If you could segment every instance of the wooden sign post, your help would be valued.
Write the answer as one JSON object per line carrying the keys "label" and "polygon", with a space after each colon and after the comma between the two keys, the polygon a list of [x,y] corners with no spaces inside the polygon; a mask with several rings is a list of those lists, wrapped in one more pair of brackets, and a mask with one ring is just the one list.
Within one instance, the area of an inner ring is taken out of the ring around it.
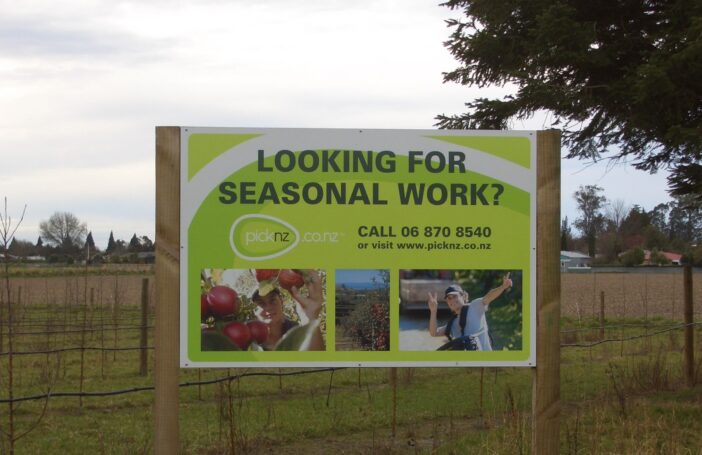
{"label": "wooden sign post", "polygon": [[154,414],[155,428],[155,438],[154,445],[156,454],[176,454],[180,452],[179,439],[179,300],[180,198],[180,127],[158,127],[156,131],[156,278],[155,339],[154,370],[155,392]]}
{"label": "wooden sign post", "polygon": [[560,410],[560,269],[559,231],[560,227],[560,131],[538,131],[537,142],[537,258],[536,310],[537,314],[536,333],[536,365],[533,376],[532,407],[532,453],[542,455],[559,454]]}
{"label": "wooden sign post", "polygon": [[[154,417],[155,423],[155,453],[172,455],[180,451],[179,436],[179,400],[180,330],[180,270],[181,248],[186,259],[190,246],[186,239],[181,239],[181,137],[181,133],[193,134],[179,127],[157,127],[156,132],[156,264],[155,357],[154,371],[155,387]],[[535,342],[536,357],[533,378],[533,423],[532,454],[557,454],[559,445],[560,391],[560,342],[559,335],[560,301],[559,233],[560,223],[560,134],[557,130],[536,132],[536,270],[530,270],[531,276],[536,275],[535,292],[535,303],[530,299],[532,315],[536,314],[536,327],[527,343]],[[508,164],[518,170],[517,175],[525,174],[522,168],[534,170],[532,132],[532,139],[528,139],[525,155],[531,159]],[[526,214],[534,215],[534,181],[532,172],[527,196],[521,199]],[[534,366],[534,357],[517,362],[529,367]],[[463,134],[469,136],[475,132],[445,132],[446,136]],[[517,136],[527,133],[505,132],[505,137],[510,136],[522,140]],[[389,134],[382,131],[373,133],[354,130],[354,134]],[[533,253],[534,243],[532,236],[526,257]],[[243,135],[237,130],[238,137],[253,137],[269,132],[265,131],[255,135]],[[533,254],[525,268],[533,268]],[[493,142],[499,136],[490,132]],[[478,362],[473,362],[474,366],[486,366]],[[526,353],[533,356],[534,349]],[[447,362],[456,367],[455,361]]]}

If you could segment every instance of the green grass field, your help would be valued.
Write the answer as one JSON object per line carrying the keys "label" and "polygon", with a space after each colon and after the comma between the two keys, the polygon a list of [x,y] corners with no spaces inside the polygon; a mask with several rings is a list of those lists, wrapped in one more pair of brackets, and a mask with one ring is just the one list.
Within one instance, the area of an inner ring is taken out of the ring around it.
{"label": "green grass field", "polygon": [[[239,369],[180,370],[180,383],[213,380],[231,375],[240,377],[208,385],[180,388],[180,437],[183,454],[254,453],[384,453],[495,454],[530,453],[531,370],[527,369],[399,368],[394,388],[389,368],[354,369],[276,376],[301,370]],[[702,386],[685,387],[682,363],[683,330],[673,330],[656,335],[623,342],[610,342],[591,347],[562,347],[561,378],[561,453],[570,454],[702,454]],[[14,403],[15,454],[153,453],[153,390],[98,397],[58,397]],[[140,313],[137,307],[106,308],[75,305],[24,305],[19,312],[13,338],[15,352],[52,350],[79,347],[129,348],[139,346]],[[83,392],[106,392],[153,386],[153,376],[139,377],[139,351],[70,351],[13,356],[13,397],[79,392],[83,368]],[[646,321],[651,327],[631,326],[642,320],[611,320],[605,337],[618,339],[651,333],[676,323],[658,319]],[[589,344],[599,339],[599,330],[581,330],[596,325],[594,321],[563,320],[562,344]],[[0,357],[0,399],[8,398],[8,354]],[[0,402],[3,454],[8,448],[9,404]],[[697,377],[699,382],[702,331],[697,326]],[[7,328],[5,324],[2,352],[7,353]],[[148,350],[151,365],[154,353]]]}

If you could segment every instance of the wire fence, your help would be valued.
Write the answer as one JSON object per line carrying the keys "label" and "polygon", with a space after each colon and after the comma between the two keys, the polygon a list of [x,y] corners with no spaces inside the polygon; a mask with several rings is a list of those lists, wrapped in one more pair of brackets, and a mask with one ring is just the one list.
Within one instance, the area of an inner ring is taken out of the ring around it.
{"label": "wire fence", "polygon": [[[155,390],[155,386],[138,386],[109,391],[97,392],[50,392],[28,396],[0,399],[0,404],[14,402],[34,401],[62,397],[104,397]],[[344,367],[332,367],[319,369],[279,372],[250,372],[226,376],[214,379],[184,382],[179,384],[181,388],[186,387],[208,385],[231,381],[248,377],[282,377],[324,373],[348,369]],[[561,348],[590,348],[607,343],[624,342],[654,337],[677,330],[683,330],[688,327],[702,326],[702,321],[688,324],[677,324],[654,332],[624,337],[603,339],[588,343],[560,343]],[[124,351],[153,350],[153,347],[111,348],[89,347],[74,347],[41,351],[18,352],[12,353],[18,355],[49,354],[62,352],[86,350],[107,352]],[[602,328],[608,329],[626,327],[646,327],[641,324],[618,324],[601,327],[590,327],[581,330],[598,330]],[[561,333],[571,333],[571,331],[562,329]],[[0,353],[1,356],[9,353]]]}
{"label": "wire fence", "polygon": [[[0,404],[29,401],[44,400],[52,398],[65,397],[103,397],[127,394],[154,390],[156,386],[142,386],[138,387],[131,387],[118,390],[99,392],[48,392],[44,394],[40,394],[22,397],[16,397],[12,399],[0,399]],[[248,377],[285,377],[332,372],[346,369],[348,368],[321,368],[323,369],[290,371],[284,372],[250,372],[222,377],[208,380],[183,382],[179,384],[181,388],[206,385],[211,385],[219,383],[228,382]]]}
{"label": "wire fence", "polygon": [[[0,330],[7,336],[11,328],[15,343],[12,355],[20,364],[14,364],[24,378],[14,384],[17,388],[14,396],[0,396],[0,404],[9,407],[21,403],[35,402],[37,406],[57,400],[58,406],[79,406],[63,399],[103,398],[137,394],[137,401],[146,401],[155,388],[152,378],[137,379],[138,356],[153,352],[153,311],[147,305],[146,324],[140,322],[144,316],[140,308],[121,296],[137,294],[133,290],[127,293],[114,286],[110,293],[118,298],[100,303],[98,291],[94,293],[93,304],[89,304],[91,291],[73,289],[64,293],[65,301],[34,307],[22,290],[15,294],[24,296],[12,324],[7,319],[0,321]],[[584,349],[591,349],[613,343],[638,345],[637,340],[651,340],[690,328],[700,329],[701,322],[679,323],[682,313],[682,297],[679,291],[669,303],[675,309],[665,308],[658,312],[651,310],[651,298],[636,294],[628,288],[623,293],[629,293],[624,305],[617,301],[614,292],[606,291],[605,300],[611,309],[606,312],[607,319],[613,319],[612,323],[602,323],[600,284],[591,290],[588,304],[563,301],[564,313],[571,313],[562,323],[560,347],[571,353]],[[180,382],[179,388],[204,387],[258,377],[280,378],[296,376],[333,374],[350,368],[331,367],[318,369],[250,371],[231,374],[218,370],[213,373],[217,377]],[[10,353],[6,339],[0,346],[0,361],[6,362]],[[123,362],[111,368],[105,358],[108,353]],[[150,343],[140,345],[139,332],[148,332]],[[0,389],[6,390],[7,384],[4,380],[5,369],[0,372]],[[594,283],[605,283],[604,278],[599,275]],[[79,362],[81,370],[79,383],[77,368]],[[214,395],[218,388],[206,389]],[[116,372],[119,380],[109,377]],[[643,283],[654,283],[654,277]],[[190,370],[185,376],[196,374]],[[698,308],[700,299],[695,297]],[[642,300],[634,301],[637,295]]]}
{"label": "wire fence", "polygon": [[[572,329],[564,329],[560,330],[560,334],[569,334],[599,331],[610,331],[623,328],[635,328],[639,327],[657,331],[637,336],[622,338],[614,338],[587,344],[571,343],[562,343],[560,347],[590,347],[607,342],[624,341],[647,337],[676,330],[683,329],[689,326],[697,326],[702,324],[699,322],[688,324],[649,324],[645,323],[625,324],[615,324],[600,326],[591,326]],[[82,350],[91,351],[102,351],[106,352],[123,351],[154,350],[151,346],[117,348],[88,346],[83,347],[79,346],[74,346],[47,350],[46,349],[30,351],[13,351],[12,355],[42,355],[63,352],[78,351]],[[85,330],[77,330],[46,332],[28,333],[15,333],[15,335],[38,335],[74,333],[88,333],[101,331],[98,329],[87,329]],[[145,329],[152,330],[154,327],[150,325],[148,326],[118,327],[110,330],[138,330]],[[0,353],[0,357],[9,355],[10,353],[6,351]]]}
{"label": "wire fence", "polygon": [[599,340],[589,343],[561,343],[560,347],[583,347],[587,348],[592,347],[606,343],[615,342],[623,342],[652,337],[676,330],[682,330],[688,327],[700,326],[702,323],[698,322],[697,323],[681,324],[664,329],[649,333],[617,338],[610,338]]}
{"label": "wire fence", "polygon": [[13,336],[36,336],[59,335],[63,334],[88,333],[100,332],[105,330],[116,331],[120,331],[141,330],[145,329],[149,330],[154,329],[154,326],[148,325],[150,326],[125,326],[114,325],[110,327],[83,329],[61,330],[52,330],[29,332],[13,332]]}
{"label": "wire fence", "polygon": [[[100,347],[72,347],[31,351],[13,351],[12,354],[16,356],[39,355],[53,354],[62,352],[85,351],[110,352],[123,352],[130,351],[153,350],[154,348],[150,346],[145,346],[143,347],[122,347],[118,348]],[[8,356],[10,352],[1,352],[0,356]]]}

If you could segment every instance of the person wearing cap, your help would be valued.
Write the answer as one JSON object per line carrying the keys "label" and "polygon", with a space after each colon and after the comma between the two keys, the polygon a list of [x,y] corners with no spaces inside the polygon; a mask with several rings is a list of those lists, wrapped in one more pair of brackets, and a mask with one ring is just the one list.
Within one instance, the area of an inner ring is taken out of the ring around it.
{"label": "person wearing cap", "polygon": [[[259,306],[261,317],[267,321],[269,329],[268,339],[261,346],[267,350],[272,350],[288,331],[300,325],[286,316],[283,309],[283,298],[280,290],[276,287],[265,295],[261,295],[258,289],[253,292],[251,300]],[[301,293],[299,289],[293,286],[290,292],[293,298],[298,302],[309,322],[317,325],[310,341],[308,350],[324,350],[324,344],[318,320],[324,301],[321,279],[318,273],[313,270],[304,270],[303,274],[307,291],[307,295]]]}
{"label": "person wearing cap", "polygon": [[[450,285],[445,291],[445,300],[453,316],[447,325],[437,327],[437,320],[438,302],[436,293],[428,293],[428,307],[430,312],[429,329],[430,335],[436,337],[445,336],[450,340],[463,339],[467,336],[474,350],[491,351],[492,347],[488,333],[488,326],[485,314],[491,302],[500,296],[504,291],[512,286],[512,282],[509,271],[504,277],[501,285],[491,290],[484,296],[469,302],[469,295],[457,284]],[[467,313],[464,309],[466,321],[460,322],[463,307],[467,307]]]}

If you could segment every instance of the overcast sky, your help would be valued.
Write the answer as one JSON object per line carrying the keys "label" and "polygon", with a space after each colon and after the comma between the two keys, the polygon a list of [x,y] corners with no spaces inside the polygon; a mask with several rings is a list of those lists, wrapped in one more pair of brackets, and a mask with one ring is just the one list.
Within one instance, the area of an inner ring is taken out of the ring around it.
{"label": "overcast sky", "polygon": [[[17,238],[37,241],[39,223],[56,211],[70,211],[87,223],[99,247],[105,248],[110,230],[126,242],[135,233],[154,238],[154,128],[159,125],[198,126],[379,128],[433,128],[436,114],[461,113],[465,101],[507,92],[503,89],[477,89],[442,83],[442,72],[452,70],[457,64],[442,45],[449,33],[443,20],[457,14],[431,1],[407,0],[273,0],[149,1],[129,2],[110,0],[0,1],[0,197],[7,197],[10,216],[17,217],[25,203],[28,211]],[[576,215],[571,196],[579,185],[594,183],[606,188],[606,196],[650,209],[658,203],[668,201],[663,174],[652,176],[623,165],[609,170],[605,164],[587,167],[581,162],[563,161],[562,213],[572,220]],[[540,118],[513,124],[514,129],[538,129],[547,127]]]}

